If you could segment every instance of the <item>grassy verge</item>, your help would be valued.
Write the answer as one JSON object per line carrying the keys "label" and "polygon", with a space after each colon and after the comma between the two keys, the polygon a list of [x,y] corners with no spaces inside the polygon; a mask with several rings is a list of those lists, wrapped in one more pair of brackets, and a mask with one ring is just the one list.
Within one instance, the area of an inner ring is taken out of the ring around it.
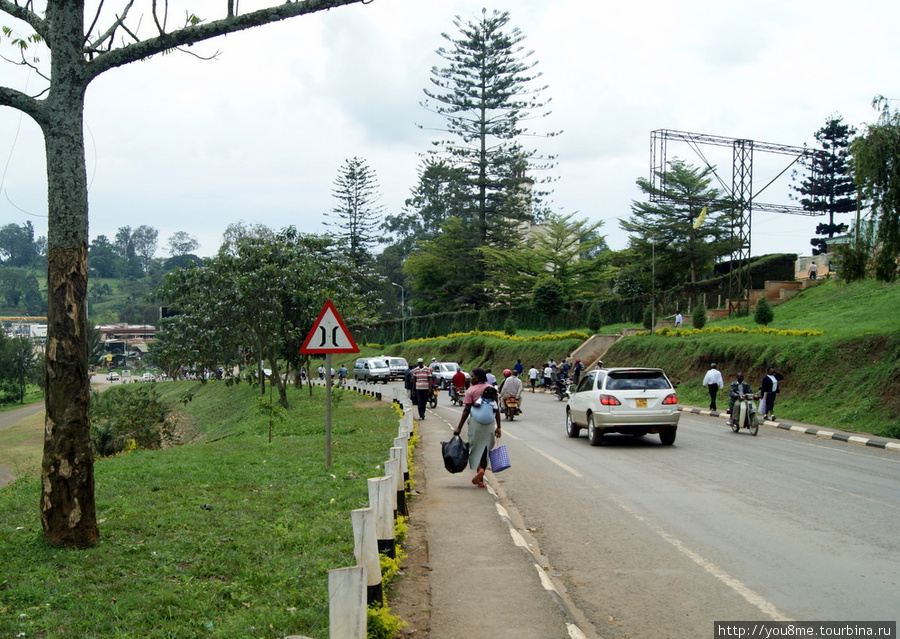
{"label": "grassy verge", "polygon": [[[95,467],[98,516],[101,522],[101,543],[91,551],[66,551],[45,546],[38,515],[39,479],[26,477],[0,491],[0,551],[5,563],[0,582],[0,637],[282,637],[295,634],[318,638],[328,637],[327,569],[353,565],[353,538],[350,510],[368,505],[367,478],[383,474],[381,467],[397,428],[397,415],[388,405],[347,392],[334,408],[332,468],[325,469],[324,393],[291,392],[293,407],[284,423],[276,423],[273,444],[268,444],[268,420],[257,415],[250,386],[212,383],[202,386],[185,382],[160,384],[158,388],[183,410],[182,420],[199,434],[200,442],[159,451],[140,451],[99,461]],[[184,405],[176,401],[188,392],[193,399]]]}
{"label": "grassy verge", "polygon": [[14,472],[17,477],[28,475],[34,476],[40,474],[43,447],[44,415],[42,412],[13,425],[0,430],[0,465]]}

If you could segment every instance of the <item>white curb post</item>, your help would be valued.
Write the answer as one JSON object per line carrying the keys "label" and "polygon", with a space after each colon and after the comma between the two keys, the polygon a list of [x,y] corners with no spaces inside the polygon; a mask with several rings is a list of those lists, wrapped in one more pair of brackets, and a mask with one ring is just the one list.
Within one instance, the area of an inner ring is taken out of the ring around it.
{"label": "white curb post", "polygon": [[328,570],[329,603],[329,639],[367,639],[366,569],[365,565],[352,567]]}
{"label": "white curb post", "polygon": [[394,458],[384,461],[385,475],[391,478],[392,494],[392,518],[396,520],[399,504],[396,489],[398,482],[398,478],[400,475],[400,461]]}
{"label": "white curb post", "polygon": [[409,450],[408,443],[408,439],[398,435],[394,440],[393,446],[402,448],[402,453],[400,457],[401,461],[401,471],[403,475],[404,482],[408,481],[410,477],[409,473],[408,456]]}
{"label": "white curb post", "polygon": [[394,523],[393,514],[393,502],[395,498],[394,478],[386,476],[384,477],[371,478],[367,479],[369,492],[369,504],[375,513],[376,538],[379,552],[385,554],[391,558],[395,557]]}
{"label": "white curb post", "polygon": [[351,515],[354,534],[354,554],[357,564],[367,568],[367,605],[373,605],[382,606],[384,602],[382,580],[375,525],[375,511],[371,508],[351,510]]}
{"label": "white curb post", "polygon": [[391,456],[391,462],[396,462],[396,469],[395,473],[396,483],[396,509],[398,514],[405,517],[408,516],[406,501],[405,483],[403,471],[403,461],[402,457],[403,451],[403,447],[394,446],[390,448]]}

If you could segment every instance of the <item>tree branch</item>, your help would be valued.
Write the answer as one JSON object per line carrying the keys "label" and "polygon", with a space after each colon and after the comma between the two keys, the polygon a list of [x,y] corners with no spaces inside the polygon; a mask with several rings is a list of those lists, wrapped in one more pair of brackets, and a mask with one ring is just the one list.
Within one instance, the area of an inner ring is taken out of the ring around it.
{"label": "tree branch", "polygon": [[36,99],[20,91],[6,87],[0,86],[0,106],[7,106],[22,111],[34,119],[38,124],[42,124],[44,120],[43,115],[43,105],[42,101]]}
{"label": "tree branch", "polygon": [[[92,79],[112,68],[131,63],[180,46],[189,45],[223,35],[297,16],[309,14],[342,6],[363,2],[365,0],[303,0],[299,2],[288,2],[242,15],[235,15],[211,22],[192,25],[180,29],[138,42],[102,54],[87,64],[87,77]],[[9,4],[8,0],[0,0],[1,3]]]}
{"label": "tree branch", "polygon": [[24,7],[8,0],[0,0],[0,11],[8,14],[27,23],[46,41],[46,22],[35,13],[29,9],[30,3]]}

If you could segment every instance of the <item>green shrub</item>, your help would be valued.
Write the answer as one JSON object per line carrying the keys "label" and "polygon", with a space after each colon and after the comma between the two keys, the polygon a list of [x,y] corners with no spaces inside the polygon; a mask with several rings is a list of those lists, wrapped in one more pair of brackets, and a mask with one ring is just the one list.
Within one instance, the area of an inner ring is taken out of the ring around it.
{"label": "green shrub", "polygon": [[642,324],[644,328],[649,330],[652,328],[653,320],[653,311],[652,306],[647,306],[644,310]]}
{"label": "green shrub", "polygon": [[515,321],[512,317],[508,317],[504,323],[504,333],[511,336],[516,334]]}
{"label": "green shrub", "polygon": [[696,329],[701,329],[705,327],[707,318],[706,317],[707,310],[704,304],[698,304],[694,309],[692,313],[692,326]]}
{"label": "green shrub", "polygon": [[758,325],[768,326],[774,319],[774,312],[767,299],[763,295],[757,303],[754,313],[754,320]]}
{"label": "green shrub", "polygon": [[134,440],[134,445],[143,449],[157,449],[174,436],[167,420],[169,410],[152,383],[112,388],[103,393],[92,393],[91,398],[90,416],[91,420],[91,438],[94,449],[98,456],[109,456],[124,450],[130,440]]}
{"label": "green shrub", "polygon": [[397,616],[392,614],[389,607],[373,605],[368,607],[367,612],[367,639],[394,639],[402,628],[408,624]]}

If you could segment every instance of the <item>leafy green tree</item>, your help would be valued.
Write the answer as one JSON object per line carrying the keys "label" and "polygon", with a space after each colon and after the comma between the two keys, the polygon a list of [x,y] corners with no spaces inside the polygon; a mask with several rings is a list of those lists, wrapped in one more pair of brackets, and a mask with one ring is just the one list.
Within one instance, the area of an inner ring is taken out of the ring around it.
{"label": "leafy green tree", "polygon": [[184,231],[177,231],[169,237],[167,242],[168,250],[170,257],[176,257],[185,256],[194,253],[200,246],[198,240],[193,236]]}
{"label": "leafy green tree", "polygon": [[536,282],[532,291],[532,306],[537,314],[547,317],[548,332],[552,332],[554,319],[563,308],[564,300],[564,295],[563,288],[557,280],[549,278],[545,278]]}
{"label": "leafy green tree", "polygon": [[394,234],[396,250],[404,259],[421,243],[432,240],[439,234],[445,221],[452,217],[462,219],[466,217],[466,199],[465,190],[466,175],[463,169],[453,166],[448,160],[432,157],[425,157],[419,172],[419,180],[410,197],[405,202],[402,212],[396,215],[387,215],[382,225],[383,229]]}
{"label": "leafy green tree", "polygon": [[28,384],[38,383],[39,370],[38,366],[40,362],[34,350],[34,346],[29,338],[20,337],[8,339],[0,333],[0,402],[23,402],[25,397]]}
{"label": "leafy green tree", "polygon": [[766,297],[764,296],[758,300],[754,313],[754,321],[758,324],[764,326],[771,324],[774,319],[774,312]]}
{"label": "leafy green tree", "polygon": [[41,262],[41,256],[34,237],[34,229],[30,220],[21,225],[10,224],[0,227],[0,265],[11,267],[27,267],[38,266]]}
{"label": "leafy green tree", "polygon": [[114,244],[119,259],[116,264],[116,277],[123,278],[137,278],[143,276],[143,270],[136,251],[132,228],[129,226],[119,227],[115,237]]}
{"label": "leafy green tree", "polygon": [[334,222],[323,222],[327,226],[338,229],[335,235],[346,248],[353,263],[360,267],[372,263],[371,248],[376,242],[375,232],[381,222],[384,207],[377,203],[381,196],[376,173],[360,157],[354,157],[344,161],[334,182],[332,193],[337,203],[326,217],[333,218]]}
{"label": "leafy green tree", "polygon": [[131,237],[131,243],[136,257],[140,265],[142,274],[147,274],[150,269],[150,265],[156,253],[158,245],[158,230],[146,225],[141,225],[135,229]]}
{"label": "leafy green tree", "polygon": [[118,270],[118,266],[119,256],[117,251],[117,247],[113,245],[105,235],[99,235],[92,241],[89,249],[88,260],[89,267],[92,275],[98,277],[107,278],[111,278],[115,277]]}
{"label": "leafy green tree", "polygon": [[800,203],[805,210],[828,215],[829,222],[816,225],[816,234],[823,237],[812,238],[810,242],[813,247],[813,256],[828,252],[828,242],[837,234],[845,232],[848,228],[846,224],[835,223],[835,214],[842,214],[855,211],[857,206],[856,189],[850,174],[850,150],[851,138],[857,133],[854,127],[844,124],[840,116],[831,116],[826,121],[825,125],[814,134],[820,149],[801,160],[806,170],[806,176],[799,185],[793,187],[802,197]]}
{"label": "leafy green tree", "polygon": [[432,240],[423,243],[403,264],[403,271],[415,294],[407,293],[407,299],[418,313],[424,314],[444,311],[449,308],[458,308],[482,303],[486,282],[480,277],[483,270],[479,262],[475,229],[457,218],[451,218],[444,225],[443,232]]}
{"label": "leafy green tree", "polygon": [[[620,221],[620,226],[630,234],[629,246],[634,249],[642,264],[649,270],[655,253],[657,288],[667,288],[686,282],[696,282],[712,269],[715,260],[730,253],[730,224],[728,216],[721,213],[729,207],[717,189],[710,187],[712,180],[712,168],[700,169],[690,166],[678,159],[670,160],[668,170],[660,176],[666,186],[662,189],[655,187],[647,178],[639,178],[636,182],[643,193],[651,197],[650,201],[633,201],[631,218]],[[708,212],[701,224],[696,224],[705,207]]]}
{"label": "leafy green tree", "polygon": [[17,311],[13,314],[44,315],[46,307],[46,299],[39,289],[37,277],[31,270],[19,268],[3,267],[0,271],[0,297],[4,298],[7,304]]}
{"label": "leafy green tree", "polygon": [[897,258],[900,253],[900,160],[900,111],[892,110],[887,99],[879,95],[873,102],[873,107],[881,110],[878,122],[866,125],[864,134],[856,139],[851,146],[854,178],[862,196],[871,203],[872,209],[878,218],[876,241],[875,274],[878,279],[889,282],[897,278]]}
{"label": "leafy green tree", "polygon": [[432,68],[432,89],[423,89],[427,97],[422,106],[443,118],[450,138],[434,142],[437,149],[451,165],[465,172],[466,199],[463,206],[468,213],[465,219],[474,221],[479,245],[488,243],[497,222],[506,218],[529,220],[533,218],[532,201],[540,195],[527,175],[534,170],[548,169],[552,162],[538,158],[535,151],[523,148],[520,139],[532,134],[524,125],[524,121],[549,115],[540,96],[546,87],[534,85],[540,74],[532,72],[537,63],[528,61],[533,52],[524,52],[521,44],[525,37],[518,28],[508,29],[509,13],[483,10],[480,20],[464,22],[458,17],[453,21],[459,35],[455,38],[443,33],[448,45],[436,51],[447,66]]}
{"label": "leafy green tree", "polygon": [[104,297],[112,294],[112,289],[108,283],[100,282],[101,283],[94,282],[89,289],[89,300],[93,303],[101,302]]}
{"label": "leafy green tree", "polygon": [[10,87],[0,87],[0,105],[15,108],[33,119],[44,134],[48,189],[48,339],[58,346],[47,352],[46,429],[42,475],[41,518],[46,542],[67,547],[95,546],[99,538],[94,493],[93,464],[89,441],[86,308],[87,288],[88,198],[83,114],[88,85],[106,71],[208,39],[297,16],[356,3],[363,0],[308,0],[278,4],[240,14],[233,0],[222,4],[223,16],[206,21],[187,11],[181,25],[168,20],[168,3],[151,3],[146,16],[132,14],[133,2],[122,2],[118,9],[100,4],[96,14],[85,19],[85,0],[46,0],[42,2],[0,0],[0,10],[17,22],[4,33],[16,51],[17,62],[37,72],[31,76],[47,81],[31,95]]}
{"label": "leafy green tree", "polygon": [[605,240],[598,232],[604,222],[592,223],[586,220],[574,220],[574,215],[551,214],[544,225],[531,227],[521,239],[511,233],[511,242],[482,247],[487,271],[492,274],[497,294],[513,304],[526,303],[539,279],[549,277],[559,283],[565,304],[594,297],[609,278],[610,272],[606,265],[607,256],[601,250],[607,247]]}

